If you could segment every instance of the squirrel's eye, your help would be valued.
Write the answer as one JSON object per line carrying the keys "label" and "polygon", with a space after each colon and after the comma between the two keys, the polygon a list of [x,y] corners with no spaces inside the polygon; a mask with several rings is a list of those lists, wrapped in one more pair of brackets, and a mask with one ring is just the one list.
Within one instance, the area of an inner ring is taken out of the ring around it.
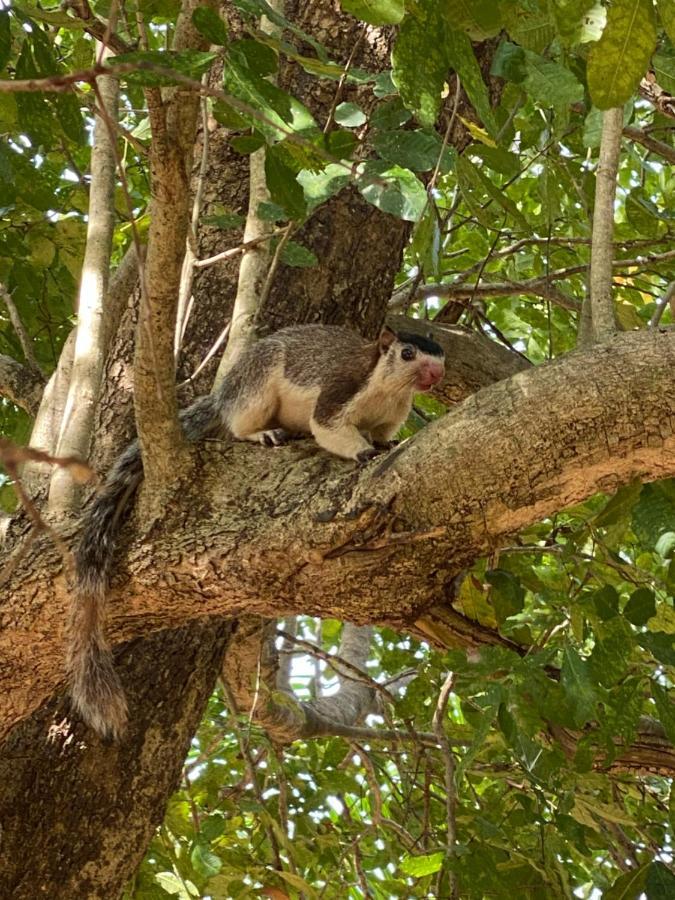
{"label": "squirrel's eye", "polygon": [[408,347],[404,347],[401,352],[401,358],[406,361],[410,361],[415,358],[415,354],[414,350]]}

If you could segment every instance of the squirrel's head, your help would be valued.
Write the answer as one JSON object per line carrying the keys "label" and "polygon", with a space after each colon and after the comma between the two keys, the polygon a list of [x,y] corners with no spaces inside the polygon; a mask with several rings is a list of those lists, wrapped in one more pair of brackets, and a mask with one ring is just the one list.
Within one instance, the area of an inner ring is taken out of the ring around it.
{"label": "squirrel's head", "polygon": [[393,385],[408,386],[417,391],[427,391],[442,380],[445,372],[444,355],[443,348],[430,337],[404,332],[395,332],[385,325],[379,336],[378,343],[380,356],[378,364],[383,379]]}

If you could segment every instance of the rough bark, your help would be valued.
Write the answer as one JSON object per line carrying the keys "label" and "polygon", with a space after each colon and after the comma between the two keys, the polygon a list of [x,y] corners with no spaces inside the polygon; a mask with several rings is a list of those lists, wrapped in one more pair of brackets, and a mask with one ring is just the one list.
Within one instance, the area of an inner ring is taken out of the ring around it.
{"label": "rough bark", "polygon": [[0,395],[8,399],[25,410],[29,415],[33,416],[37,413],[44,388],[44,381],[36,371],[21,364],[11,357],[4,355],[0,355]]}
{"label": "rough bark", "polygon": [[[241,445],[206,446],[197,451],[201,476],[184,485],[169,515],[148,534],[140,536],[130,522],[112,593],[112,642],[123,643],[157,629],[172,629],[204,616],[252,614],[271,617],[300,612],[411,630],[430,607],[444,605],[457,571],[499,545],[508,535],[599,490],[611,491],[634,478],[653,479],[675,475],[675,401],[667,390],[675,360],[675,332],[624,334],[590,352],[573,354],[558,362],[527,371],[478,393],[405,444],[363,470],[328,457],[309,442],[274,452]],[[68,591],[54,551],[37,542],[16,572],[2,617],[0,715],[4,734],[58,690],[62,679],[62,624]],[[38,647],[32,638],[36,632],[44,636]]]}

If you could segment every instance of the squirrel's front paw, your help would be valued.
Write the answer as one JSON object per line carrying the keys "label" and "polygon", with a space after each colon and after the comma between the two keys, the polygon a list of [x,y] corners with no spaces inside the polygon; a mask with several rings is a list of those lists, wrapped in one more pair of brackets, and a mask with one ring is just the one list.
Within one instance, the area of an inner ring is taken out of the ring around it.
{"label": "squirrel's front paw", "polygon": [[361,465],[365,464],[374,458],[379,455],[379,451],[374,448],[368,448],[359,452],[356,457],[356,461]]}

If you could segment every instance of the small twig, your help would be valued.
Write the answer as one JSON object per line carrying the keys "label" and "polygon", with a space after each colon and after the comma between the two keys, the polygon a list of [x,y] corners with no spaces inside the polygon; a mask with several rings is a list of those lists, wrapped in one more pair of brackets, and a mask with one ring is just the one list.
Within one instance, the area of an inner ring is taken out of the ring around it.
{"label": "small twig", "polygon": [[[456,793],[454,780],[455,774],[455,759],[444,728],[444,722],[449,696],[452,691],[454,683],[454,672],[449,672],[441,688],[433,718],[433,726],[442,750],[445,766],[446,811],[447,833],[446,839],[447,855],[451,859],[455,854],[456,831],[455,807],[456,799]],[[448,876],[451,898],[458,897],[456,880],[453,871],[449,871]],[[439,877],[439,888],[442,872],[442,868]]]}

